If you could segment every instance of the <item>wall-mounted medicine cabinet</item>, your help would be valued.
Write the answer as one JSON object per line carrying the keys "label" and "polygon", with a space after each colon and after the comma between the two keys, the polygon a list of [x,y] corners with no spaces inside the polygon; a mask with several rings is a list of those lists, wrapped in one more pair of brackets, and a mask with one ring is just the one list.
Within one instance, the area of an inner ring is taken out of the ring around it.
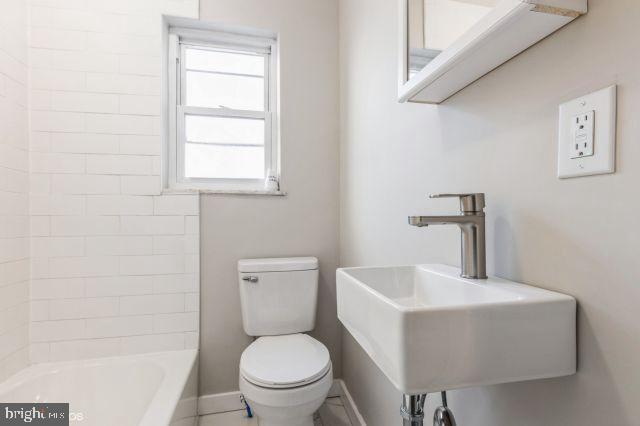
{"label": "wall-mounted medicine cabinet", "polygon": [[400,66],[399,101],[438,104],[526,49],[587,12],[587,0],[400,0]]}

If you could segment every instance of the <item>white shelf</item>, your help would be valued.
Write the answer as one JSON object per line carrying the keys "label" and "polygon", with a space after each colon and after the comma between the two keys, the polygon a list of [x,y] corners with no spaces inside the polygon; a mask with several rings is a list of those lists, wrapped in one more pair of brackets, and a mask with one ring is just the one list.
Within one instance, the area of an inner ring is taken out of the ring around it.
{"label": "white shelf", "polygon": [[424,68],[406,82],[408,62],[407,41],[407,0],[400,0],[401,32],[399,101],[439,104],[478,79],[572,21],[587,11],[587,0],[547,0],[543,6],[539,0],[503,0],[453,44],[434,59]]}

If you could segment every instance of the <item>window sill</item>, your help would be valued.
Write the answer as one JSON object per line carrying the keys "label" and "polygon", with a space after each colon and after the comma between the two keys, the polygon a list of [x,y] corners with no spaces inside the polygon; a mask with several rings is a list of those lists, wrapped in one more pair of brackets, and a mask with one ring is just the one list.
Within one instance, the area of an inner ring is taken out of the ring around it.
{"label": "window sill", "polygon": [[232,195],[238,195],[243,196],[247,195],[254,196],[278,196],[283,197],[288,195],[287,192],[281,191],[255,190],[235,190],[213,189],[164,189],[162,192],[163,195],[195,194],[209,194]]}

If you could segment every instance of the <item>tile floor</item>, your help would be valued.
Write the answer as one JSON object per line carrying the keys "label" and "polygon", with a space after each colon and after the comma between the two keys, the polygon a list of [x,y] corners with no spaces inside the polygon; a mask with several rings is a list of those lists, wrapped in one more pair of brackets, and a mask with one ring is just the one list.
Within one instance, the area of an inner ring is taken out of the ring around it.
{"label": "tile floor", "polygon": [[[319,414],[315,421],[315,426],[352,426],[340,397],[328,398],[318,412]],[[251,419],[245,417],[245,411],[234,411],[230,412],[202,416],[199,422],[199,426],[259,426],[259,422],[255,417]]]}

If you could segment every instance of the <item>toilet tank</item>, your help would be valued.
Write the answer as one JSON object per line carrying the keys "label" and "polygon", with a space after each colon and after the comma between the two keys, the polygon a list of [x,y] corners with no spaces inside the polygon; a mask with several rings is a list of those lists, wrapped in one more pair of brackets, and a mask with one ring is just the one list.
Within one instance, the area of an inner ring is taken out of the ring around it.
{"label": "toilet tank", "polygon": [[315,325],[318,283],[318,260],[312,257],[294,258],[246,259],[238,261],[238,270],[243,326],[246,333],[251,336],[261,336],[291,334],[311,331]]}

